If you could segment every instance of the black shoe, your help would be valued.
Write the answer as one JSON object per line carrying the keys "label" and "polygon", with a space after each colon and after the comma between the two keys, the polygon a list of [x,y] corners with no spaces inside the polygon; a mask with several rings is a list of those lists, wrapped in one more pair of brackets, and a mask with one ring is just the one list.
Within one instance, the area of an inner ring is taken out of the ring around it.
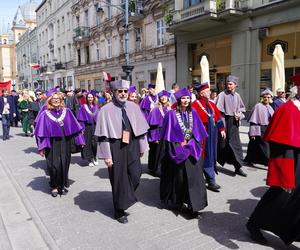
{"label": "black shoe", "polygon": [[247,177],[247,174],[240,168],[235,170],[235,174],[238,175],[245,177]]}
{"label": "black shoe", "polygon": [[64,195],[66,195],[68,193],[68,189],[64,188],[61,190],[61,194]]}
{"label": "black shoe", "polygon": [[219,188],[220,189],[221,188],[218,184],[214,183],[210,183],[207,185],[207,189],[208,189],[214,192],[220,192]]}
{"label": "black shoe", "polygon": [[59,193],[57,189],[55,190],[51,190],[51,193],[52,197],[57,197],[57,196]]}
{"label": "black shoe", "polygon": [[124,215],[118,218],[115,219],[119,222],[119,223],[124,224],[128,223],[128,220],[126,215]]}
{"label": "black shoe", "polygon": [[267,243],[268,243],[266,239],[261,232],[260,229],[253,226],[248,223],[247,222],[246,226],[250,234],[251,239],[256,242],[263,245],[267,245]]}

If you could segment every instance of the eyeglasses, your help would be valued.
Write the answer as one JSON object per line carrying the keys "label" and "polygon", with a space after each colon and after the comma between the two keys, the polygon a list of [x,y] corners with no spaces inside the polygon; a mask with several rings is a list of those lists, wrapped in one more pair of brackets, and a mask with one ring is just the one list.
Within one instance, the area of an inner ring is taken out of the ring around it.
{"label": "eyeglasses", "polygon": [[42,93],[36,93],[37,97],[38,96],[42,95]]}
{"label": "eyeglasses", "polygon": [[123,93],[127,94],[125,93],[128,93],[128,90],[126,89],[119,89],[116,91],[120,94]]}

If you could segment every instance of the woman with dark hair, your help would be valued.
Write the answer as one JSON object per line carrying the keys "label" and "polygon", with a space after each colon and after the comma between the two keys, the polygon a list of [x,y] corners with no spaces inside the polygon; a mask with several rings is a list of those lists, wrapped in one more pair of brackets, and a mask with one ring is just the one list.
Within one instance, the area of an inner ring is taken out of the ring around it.
{"label": "woman with dark hair", "polygon": [[81,154],[82,159],[87,160],[89,163],[90,168],[91,167],[99,165],[98,164],[96,156],[97,150],[97,140],[94,134],[95,133],[95,129],[98,111],[99,111],[99,108],[97,104],[97,99],[92,93],[88,93],[86,97],[86,101],[87,103],[82,105],[79,110],[78,112],[77,119],[80,123],[84,129],[84,136],[86,144],[82,149]]}
{"label": "woman with dark hair", "polygon": [[185,88],[175,92],[174,95],[177,101],[177,105],[175,109],[166,113],[161,135],[162,144],[161,170],[160,195],[161,201],[172,208],[181,209],[186,208],[183,204],[187,204],[187,212],[193,216],[199,216],[198,212],[207,206],[207,196],[205,183],[202,166],[203,162],[201,155],[202,153],[202,144],[207,135],[205,129],[196,112],[191,107],[191,92]]}
{"label": "woman with dark hair", "polygon": [[47,166],[50,176],[50,182],[51,194],[54,198],[59,194],[65,194],[68,192],[69,182],[68,176],[71,157],[71,143],[73,139],[77,145],[84,145],[84,139],[82,133],[82,128],[70,110],[64,107],[64,103],[63,96],[55,92],[47,99],[47,108],[39,114],[36,121],[36,125],[34,133],[36,137],[40,155],[46,157]]}

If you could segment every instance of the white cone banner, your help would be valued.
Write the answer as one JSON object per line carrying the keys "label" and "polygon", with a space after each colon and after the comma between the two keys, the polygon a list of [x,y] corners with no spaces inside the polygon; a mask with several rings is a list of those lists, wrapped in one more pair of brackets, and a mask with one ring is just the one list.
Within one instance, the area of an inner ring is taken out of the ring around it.
{"label": "white cone banner", "polygon": [[210,87],[209,71],[209,63],[206,56],[204,54],[201,58],[200,62],[201,74],[201,83],[203,83],[208,82],[208,83]]}
{"label": "white cone banner", "polygon": [[285,90],[285,76],[284,57],[284,53],[280,44],[277,44],[275,47],[273,54],[272,69],[272,89],[274,93],[279,88],[283,88],[281,89]]}
{"label": "white cone banner", "polygon": [[156,81],[155,89],[156,93],[158,93],[163,90],[165,90],[164,80],[163,75],[162,65],[160,61],[158,64],[157,72]]}

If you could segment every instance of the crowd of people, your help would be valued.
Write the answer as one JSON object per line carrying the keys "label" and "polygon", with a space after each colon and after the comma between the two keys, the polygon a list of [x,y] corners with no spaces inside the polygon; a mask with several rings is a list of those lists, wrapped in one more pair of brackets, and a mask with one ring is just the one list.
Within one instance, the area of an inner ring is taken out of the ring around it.
{"label": "crowd of people", "polygon": [[149,174],[160,178],[160,199],[167,209],[176,210],[195,218],[201,218],[200,212],[208,205],[207,196],[207,189],[219,193],[221,188],[216,179],[217,163],[223,166],[225,163],[233,165],[235,175],[248,177],[242,166],[257,164],[268,166],[267,183],[270,187],[257,206],[250,218],[247,227],[253,240],[263,244],[268,244],[260,230],[268,230],[279,236],[287,245],[300,240],[300,222],[299,218],[300,194],[300,139],[298,129],[300,122],[300,73],[292,79],[296,87],[294,94],[286,101],[284,89],[278,89],[276,98],[268,88],[261,92],[261,101],[255,105],[247,118],[249,124],[249,142],[246,156],[244,159],[239,130],[241,120],[245,118],[246,107],[237,91],[238,77],[231,75],[227,77],[225,90],[218,94],[210,89],[210,84],[194,81],[192,85],[182,88],[174,82],[170,91],[155,92],[155,86],[152,82],[139,94],[134,86],[125,80],[117,80],[110,83],[110,90],[105,92],[78,90],[63,90],[58,87],[50,89],[44,93],[40,88],[34,92],[24,90],[19,94],[14,91],[3,90],[0,99],[0,115],[2,119],[3,140],[9,140],[9,126],[17,126],[20,119],[25,136],[35,136],[40,155],[45,157],[50,176],[50,194],[54,197],[67,194],[69,186],[69,168],[72,154],[80,152],[89,167],[98,166],[98,159],[103,160],[108,169],[112,191],[115,219],[121,223],[128,223],[127,209],[138,200],[134,191],[138,188],[142,171],[140,158],[149,150],[148,159]]}

